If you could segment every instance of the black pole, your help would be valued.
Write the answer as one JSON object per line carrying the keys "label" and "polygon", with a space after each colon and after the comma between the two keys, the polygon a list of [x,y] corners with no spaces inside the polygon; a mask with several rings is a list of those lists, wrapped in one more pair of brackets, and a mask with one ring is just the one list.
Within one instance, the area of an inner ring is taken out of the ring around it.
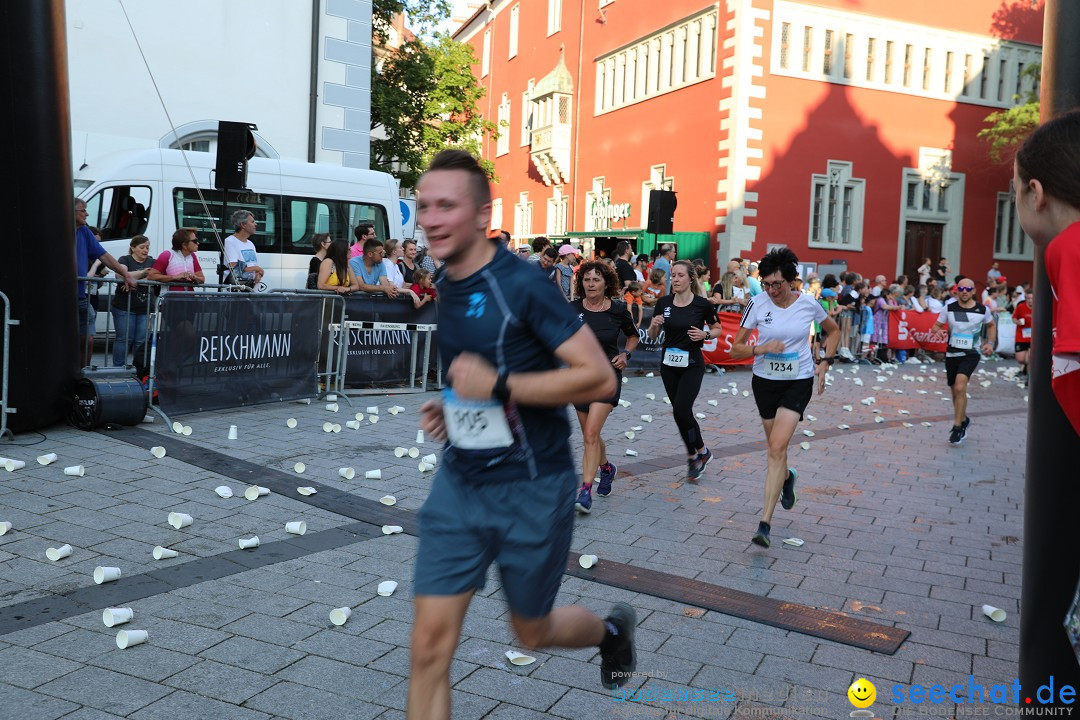
{"label": "black pole", "polygon": [[[4,262],[0,263],[0,289],[10,300],[12,317],[21,323],[11,329],[9,403],[18,411],[9,417],[9,426],[16,432],[42,428],[68,416],[81,363],[77,337],[75,240],[64,0],[6,0],[0,4],[0,102],[7,111],[0,113],[0,168],[0,204],[5,220]],[[41,260],[49,257],[48,270],[42,274]],[[41,278],[48,277],[47,289]]]}
{"label": "black pole", "polygon": [[[1019,703],[1025,707],[1024,698],[1031,697],[1036,705],[1036,691],[1053,677],[1054,699],[1048,704],[1064,706],[1056,692],[1064,685],[1080,686],[1080,667],[1061,625],[1075,593],[1080,563],[1080,544],[1072,537],[1080,504],[1080,485],[1077,481],[1076,461],[1080,456],[1080,441],[1054,396],[1051,386],[1052,313],[1053,300],[1044,264],[1044,247],[1035,247],[1034,260],[1035,301],[1031,352],[1029,356],[1029,405],[1021,613],[1020,618],[1020,677],[1023,693]],[[1080,5],[1076,0],[1047,0],[1045,8],[1041,111],[1043,121],[1080,104]]]}

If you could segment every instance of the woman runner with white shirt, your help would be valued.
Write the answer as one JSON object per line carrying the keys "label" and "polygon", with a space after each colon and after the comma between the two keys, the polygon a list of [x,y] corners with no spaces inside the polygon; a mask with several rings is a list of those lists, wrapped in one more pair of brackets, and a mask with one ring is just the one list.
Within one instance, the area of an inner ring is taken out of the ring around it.
{"label": "woman runner with white shirt", "polygon": [[[827,368],[833,364],[839,339],[838,326],[813,297],[796,292],[790,287],[797,275],[797,257],[791,250],[784,248],[769,252],[758,265],[763,292],[751,299],[744,312],[731,354],[736,359],[754,356],[752,387],[768,443],[768,460],[762,518],[751,542],[769,548],[772,515],[778,498],[785,509],[791,509],[796,503],[795,485],[797,473],[787,466],[787,447],[812,396],[815,374],[818,381],[818,394],[824,393]],[[810,329],[817,321],[825,335],[825,356],[815,363],[809,343]],[[757,328],[757,343],[752,345],[747,344],[751,331]]]}

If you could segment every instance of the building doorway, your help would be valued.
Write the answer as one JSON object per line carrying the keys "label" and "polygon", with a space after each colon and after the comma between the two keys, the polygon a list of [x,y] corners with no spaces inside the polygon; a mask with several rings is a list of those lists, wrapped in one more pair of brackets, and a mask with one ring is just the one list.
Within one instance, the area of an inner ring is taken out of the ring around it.
{"label": "building doorway", "polygon": [[903,272],[909,277],[909,284],[918,285],[918,268],[922,265],[924,258],[929,257],[933,265],[941,258],[944,223],[913,221],[907,221],[905,228],[905,250],[902,264]]}

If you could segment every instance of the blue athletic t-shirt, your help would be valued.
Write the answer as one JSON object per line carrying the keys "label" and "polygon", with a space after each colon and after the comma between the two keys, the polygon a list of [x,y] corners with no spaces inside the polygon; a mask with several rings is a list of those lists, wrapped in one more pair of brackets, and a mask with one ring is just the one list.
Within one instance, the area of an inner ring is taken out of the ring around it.
{"label": "blue athletic t-shirt", "polygon": [[[498,369],[513,373],[547,371],[562,366],[553,352],[579,330],[582,324],[557,287],[536,264],[523,263],[500,244],[492,261],[469,277],[456,281],[443,274],[436,283],[440,298],[438,343],[444,368],[461,352],[467,351],[479,354]],[[562,472],[574,468],[568,438],[570,428],[565,407],[531,407],[510,403],[506,409],[515,440],[509,447],[492,450],[464,450],[447,443],[443,461],[459,476],[476,480],[532,478]]]}

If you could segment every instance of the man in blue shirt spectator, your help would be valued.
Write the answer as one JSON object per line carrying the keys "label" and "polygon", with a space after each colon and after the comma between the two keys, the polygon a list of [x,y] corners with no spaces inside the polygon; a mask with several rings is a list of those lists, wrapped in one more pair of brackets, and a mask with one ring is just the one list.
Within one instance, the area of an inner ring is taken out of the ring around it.
{"label": "man in blue shirt spectator", "polygon": [[371,293],[385,293],[392,298],[397,297],[398,290],[387,277],[383,260],[385,253],[385,247],[378,239],[371,237],[364,242],[362,256],[352,258],[349,262],[350,267],[359,280],[361,291]]}
{"label": "man in blue shirt spectator", "polygon": [[[136,288],[136,281],[120,263],[100,244],[87,224],[88,214],[85,201],[75,197],[74,204],[76,227],[75,244],[77,277],[85,277],[93,262],[100,259],[103,264],[113,270],[122,278],[129,289]],[[87,342],[87,336],[92,330],[89,326],[89,301],[87,295],[86,281],[79,280],[78,285],[78,332],[84,366],[90,366],[92,357],[92,345]]]}
{"label": "man in blue shirt spectator", "polygon": [[654,270],[662,270],[665,274],[666,290],[670,293],[670,286],[671,264],[676,258],[676,249],[674,245],[667,244],[661,247],[659,255],[653,265]]}

